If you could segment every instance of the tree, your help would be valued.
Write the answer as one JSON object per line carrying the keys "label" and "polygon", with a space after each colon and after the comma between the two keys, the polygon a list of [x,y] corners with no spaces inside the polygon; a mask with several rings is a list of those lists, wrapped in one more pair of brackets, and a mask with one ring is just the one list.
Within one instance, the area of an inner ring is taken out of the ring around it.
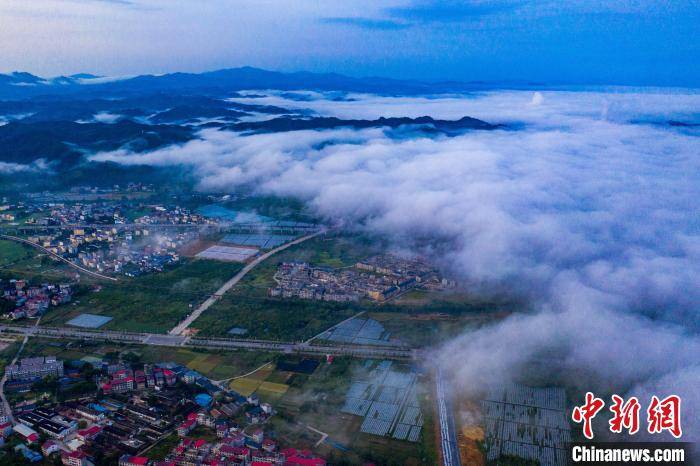
{"label": "tree", "polygon": [[0,314],[3,314],[8,313],[15,309],[15,303],[9,300],[3,299],[5,298],[0,298]]}
{"label": "tree", "polygon": [[141,361],[141,356],[135,353],[131,352],[127,352],[122,355],[122,360],[127,363],[131,365],[136,365],[140,363]]}

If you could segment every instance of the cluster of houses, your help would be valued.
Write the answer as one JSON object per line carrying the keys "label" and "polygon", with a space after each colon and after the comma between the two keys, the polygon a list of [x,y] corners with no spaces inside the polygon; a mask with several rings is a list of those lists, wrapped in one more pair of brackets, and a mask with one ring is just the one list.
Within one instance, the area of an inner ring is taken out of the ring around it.
{"label": "cluster of houses", "polygon": [[46,283],[39,285],[30,285],[27,281],[18,279],[12,279],[5,281],[0,280],[0,285],[2,292],[1,299],[11,302],[15,306],[6,306],[11,308],[4,313],[3,317],[8,319],[15,320],[25,318],[33,318],[41,316],[48,310],[50,306],[56,306],[70,302],[72,298],[71,284],[56,284]]}
{"label": "cluster of houses", "polygon": [[215,224],[217,221],[183,207],[177,206],[166,207],[162,205],[148,205],[149,213],[135,219],[134,223],[147,225],[152,224],[193,225],[198,225]]}
{"label": "cluster of houses", "polygon": [[308,450],[298,450],[294,448],[279,449],[275,441],[254,433],[248,437],[259,444],[261,448],[254,448],[247,446],[243,435],[219,438],[214,442],[208,442],[203,439],[183,438],[164,461],[149,462],[147,457],[121,457],[119,465],[124,466],[149,465],[154,466],[191,466],[196,465],[219,466],[268,466],[272,465],[287,466],[325,466],[327,461]]}
{"label": "cluster of houses", "polygon": [[357,301],[362,298],[367,298],[381,303],[408,289],[418,288],[435,290],[455,286],[454,282],[440,277],[438,271],[419,259],[406,259],[387,254],[373,257],[357,263],[353,269],[335,269],[313,266],[307,263],[295,262],[281,264],[274,276],[276,285],[267,291],[271,297],[295,298],[341,302]]}
{"label": "cluster of houses", "polygon": [[124,230],[110,226],[105,227],[77,228],[67,231],[62,230],[29,236],[28,240],[40,245],[50,251],[84,267],[101,272],[123,273],[127,275],[137,275],[145,273],[162,271],[166,265],[179,262],[178,248],[196,238],[198,232],[163,231],[154,236],[146,226]]}
{"label": "cluster of houses", "polygon": [[150,388],[169,386],[174,386],[177,381],[177,376],[174,371],[167,368],[163,368],[156,366],[147,364],[140,370],[133,370],[127,367],[111,366],[108,369],[108,375],[99,379],[98,386],[105,394],[114,393],[122,393],[134,390],[142,390]]}
{"label": "cluster of houses", "polygon": [[[198,231],[185,232],[170,228],[164,229],[161,225],[204,225],[217,223],[216,221],[180,206],[168,206],[153,204],[133,204],[116,201],[94,202],[54,202],[19,204],[12,209],[12,221],[18,214],[24,225],[54,227],[50,229],[36,228],[26,239],[79,265],[104,273],[122,273],[129,276],[162,271],[166,266],[180,260],[177,251],[179,247],[197,238]],[[143,215],[133,218],[134,210]],[[14,206],[7,204],[8,209]]]}
{"label": "cluster of houses", "polygon": [[[41,461],[43,457],[57,457],[66,466],[91,466],[98,454],[118,457],[121,466],[217,466],[302,465],[325,466],[326,462],[311,452],[280,448],[274,440],[265,434],[264,424],[275,412],[270,404],[263,403],[254,395],[245,397],[233,391],[222,389],[200,374],[174,363],[147,365],[135,370],[123,363],[93,363],[102,373],[95,378],[98,385],[94,394],[59,403],[22,402],[14,405],[16,425],[12,425],[7,418],[0,416],[0,444],[7,435],[17,435],[22,442],[15,451],[31,462]],[[63,375],[63,363],[51,357],[21,360],[18,368],[7,368],[14,377]],[[180,439],[164,460],[151,461],[146,453],[151,446],[176,432]]]}

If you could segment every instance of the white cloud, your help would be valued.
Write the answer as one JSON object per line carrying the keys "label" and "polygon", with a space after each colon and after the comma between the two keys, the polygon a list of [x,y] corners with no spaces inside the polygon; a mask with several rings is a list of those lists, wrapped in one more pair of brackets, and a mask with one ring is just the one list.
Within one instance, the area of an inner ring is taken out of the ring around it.
{"label": "white cloud", "polygon": [[8,175],[12,174],[33,172],[44,171],[49,169],[48,165],[44,159],[39,159],[29,164],[23,164],[3,162],[0,161],[0,175]]}
{"label": "white cloud", "polygon": [[[299,197],[331,222],[379,233],[399,243],[434,247],[443,262],[475,289],[505,289],[531,300],[533,311],[454,339],[435,354],[468,391],[478,391],[488,384],[521,376],[533,361],[545,361],[546,376],[580,388],[643,392],[660,387],[687,397],[689,413],[699,409],[696,393],[700,377],[698,323],[700,251],[696,203],[700,195],[698,135],[658,125],[630,123],[637,119],[691,118],[700,101],[697,93],[654,93],[544,92],[534,100],[531,92],[496,92],[464,98],[413,99],[366,96],[355,102],[304,102],[320,113],[346,117],[411,116],[454,118],[468,115],[494,122],[523,122],[523,129],[474,132],[451,138],[391,138],[380,129],[312,131],[245,136],[211,130],[203,131],[199,140],[145,154],[114,153],[98,154],[95,159],[192,167],[203,189],[226,190],[248,183],[260,192]],[[697,440],[698,420],[688,420],[687,432]]]}
{"label": "white cloud", "polygon": [[123,115],[107,112],[99,112],[94,115],[93,118],[96,122],[111,124],[112,123],[116,123]]}

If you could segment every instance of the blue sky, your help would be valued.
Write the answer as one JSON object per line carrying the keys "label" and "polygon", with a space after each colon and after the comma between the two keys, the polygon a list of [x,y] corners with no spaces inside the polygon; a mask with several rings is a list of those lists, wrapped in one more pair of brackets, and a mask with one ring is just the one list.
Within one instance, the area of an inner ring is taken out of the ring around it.
{"label": "blue sky", "polygon": [[279,70],[333,71],[356,76],[374,75],[431,80],[499,80],[553,83],[700,86],[700,0],[614,0],[505,0],[483,1],[392,0],[388,1],[280,0],[5,0],[0,5],[1,71],[25,70],[46,76],[84,72],[108,75],[196,71],[247,65]]}

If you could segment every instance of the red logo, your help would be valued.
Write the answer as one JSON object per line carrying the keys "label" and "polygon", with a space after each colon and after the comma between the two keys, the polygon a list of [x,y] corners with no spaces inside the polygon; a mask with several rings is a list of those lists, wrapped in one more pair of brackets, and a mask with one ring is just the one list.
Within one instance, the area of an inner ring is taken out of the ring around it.
{"label": "red logo", "polygon": [[579,423],[583,422],[583,433],[586,438],[593,439],[592,419],[596,416],[599,411],[604,407],[605,403],[602,399],[595,397],[593,393],[587,391],[586,396],[586,402],[584,405],[575,407],[572,413],[572,418],[574,422]]}
{"label": "red logo", "polygon": [[612,395],[613,404],[609,407],[614,416],[609,421],[610,431],[616,433],[621,433],[623,428],[627,429],[629,434],[633,435],[637,433],[639,429],[639,421],[640,403],[636,397],[632,397],[626,402],[619,395]]}
{"label": "red logo", "polygon": [[648,433],[660,433],[664,431],[668,431],[676,438],[680,438],[682,434],[680,419],[680,412],[681,400],[679,396],[675,395],[671,395],[661,400],[656,396],[652,396],[651,402],[647,410],[648,428]]}
{"label": "red logo", "polygon": [[[661,400],[654,394],[647,409],[647,430],[651,435],[668,431],[676,438],[682,437],[681,418],[681,398],[676,395],[671,395]],[[611,396],[612,402],[609,409],[612,413],[612,417],[608,422],[610,431],[614,433],[622,433],[624,428],[630,436],[636,434],[640,428],[640,414],[641,406],[637,397],[631,397],[626,401],[621,397],[615,394]],[[574,422],[583,424],[583,435],[588,439],[594,439],[592,420],[604,407],[605,403],[602,399],[598,398],[591,392],[586,392],[584,405],[573,407],[572,418]]]}

